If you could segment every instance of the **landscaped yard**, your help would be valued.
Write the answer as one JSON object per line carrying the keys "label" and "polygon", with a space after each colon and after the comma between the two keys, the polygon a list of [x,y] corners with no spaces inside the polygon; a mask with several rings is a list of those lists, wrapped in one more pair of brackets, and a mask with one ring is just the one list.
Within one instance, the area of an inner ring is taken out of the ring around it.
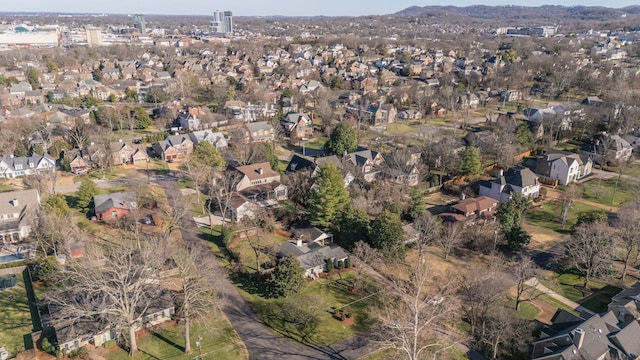
{"label": "landscaped yard", "polygon": [[305,147],[312,149],[317,149],[319,150],[324,148],[324,144],[330,139],[327,137],[318,137],[312,139],[305,144]]}
{"label": "landscaped yard", "polygon": [[[33,331],[33,325],[26,291],[22,276],[18,275],[19,282],[11,288],[0,291],[0,346],[6,346],[7,350],[10,354],[14,355],[25,350],[24,335],[29,334]],[[36,288],[36,297],[40,293]]]}
{"label": "landscaped yard", "polygon": [[584,199],[608,206],[613,206],[617,207],[636,197],[640,188],[640,183],[623,178],[619,180],[615,177],[607,180],[594,179],[583,184],[582,189],[582,196]]}
{"label": "landscaped yard", "polygon": [[241,359],[247,359],[247,354],[245,348],[229,323],[225,319],[213,318],[203,323],[199,323],[191,327],[191,338],[192,354],[184,354],[184,339],[183,326],[175,325],[160,330],[156,333],[152,332],[138,337],[138,345],[140,352],[133,358],[129,357],[127,352],[117,347],[111,348],[102,356],[109,360],[137,360],[174,359],[191,360],[198,356],[198,349],[195,344],[199,337],[202,337],[201,343],[202,359],[230,360]]}
{"label": "landscaped yard", "polygon": [[393,123],[388,125],[387,130],[389,133],[397,135],[405,134],[410,133],[415,131],[415,127],[413,127],[407,124],[399,123]]}
{"label": "landscaped yard", "polygon": [[580,302],[584,297],[604,287],[606,284],[593,279],[589,281],[589,289],[583,289],[582,286],[585,278],[575,273],[565,272],[560,274],[555,273],[546,279],[541,279],[540,282],[552,290],[565,297],[576,302]]}
{"label": "landscaped yard", "polygon": [[0,182],[0,192],[7,192],[16,190],[10,183],[4,182]]}
{"label": "landscaped yard", "polygon": [[[328,279],[320,278],[308,283],[302,291],[291,297],[274,299],[261,297],[253,289],[245,288],[239,283],[240,293],[250,304],[255,313],[268,327],[286,338],[299,342],[318,345],[326,345],[338,342],[354,336],[360,332],[368,330],[372,322],[367,313],[368,309],[375,305],[375,295],[366,299],[367,294],[354,294],[348,289],[353,280],[353,275],[348,272],[342,274],[342,279],[337,274]],[[349,324],[351,318],[344,321],[337,320],[329,311],[333,308],[348,311],[354,320],[354,324]],[[304,327],[297,323],[301,318],[305,318],[311,314],[317,317],[317,323],[311,327]],[[299,312],[294,312],[295,305],[290,304],[297,304],[303,309]],[[353,303],[358,299],[363,300]]]}
{"label": "landscaped yard", "polygon": [[521,317],[525,319],[533,321],[541,311],[537,306],[529,302],[524,302],[520,304],[520,307],[517,313]]}
{"label": "landscaped yard", "polygon": [[571,228],[575,225],[580,214],[592,211],[601,210],[599,208],[576,201],[572,205],[567,218],[564,228],[561,221],[562,217],[562,206],[554,200],[545,202],[541,206],[527,210],[525,218],[527,223],[541,228],[548,229],[565,234],[570,232]]}

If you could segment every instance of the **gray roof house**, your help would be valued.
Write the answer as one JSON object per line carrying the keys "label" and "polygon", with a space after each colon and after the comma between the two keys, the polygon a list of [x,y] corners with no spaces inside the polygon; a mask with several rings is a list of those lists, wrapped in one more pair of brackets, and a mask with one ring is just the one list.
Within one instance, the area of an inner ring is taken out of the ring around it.
{"label": "gray roof house", "polygon": [[531,168],[536,174],[545,179],[551,181],[557,181],[561,185],[567,185],[582,178],[591,174],[593,162],[589,156],[581,155],[573,153],[561,151],[552,151],[542,156],[538,157]]}
{"label": "gray roof house", "polygon": [[596,139],[593,144],[586,145],[581,149],[580,153],[585,156],[590,156],[595,163],[599,164],[604,161],[609,162],[622,162],[630,160],[633,150],[633,146],[619,135],[608,135],[601,139]]}
{"label": "gray roof house", "polygon": [[201,131],[197,131],[189,133],[188,135],[192,142],[196,145],[202,141],[208,141],[217,148],[215,149],[222,150],[228,148],[228,143],[226,139],[222,133],[218,132],[214,132],[207,130],[203,130]]}
{"label": "gray roof house", "polygon": [[636,282],[635,284],[612,297],[611,301],[608,306],[608,310],[613,312],[618,320],[621,322],[640,321],[640,282]]}
{"label": "gray roof house", "polygon": [[551,325],[542,328],[539,338],[533,342],[532,360],[580,360],[587,359],[610,360],[636,360],[640,355],[640,325],[635,321],[624,324],[620,324],[612,311],[587,317],[582,317],[574,315],[562,310],[558,310],[553,319]]}
{"label": "gray roof house", "polygon": [[113,220],[111,219],[126,217],[130,211],[137,208],[136,194],[132,192],[116,192],[111,194],[95,195],[93,198],[95,215],[97,220],[104,221]]}
{"label": "gray roof house", "polygon": [[36,189],[23,190],[0,193],[0,244],[18,242],[29,236],[31,228],[41,204],[39,194]]}
{"label": "gray roof house", "polygon": [[51,172],[55,172],[56,168],[56,161],[48,155],[38,155],[26,157],[14,157],[12,156],[0,158],[0,178],[13,178],[27,175],[31,175]]}
{"label": "gray roof house", "polygon": [[529,169],[519,165],[508,169],[505,173],[502,169],[495,180],[486,182],[480,184],[479,191],[479,195],[487,196],[505,202],[509,201],[514,193],[518,193],[525,197],[535,198],[539,195],[540,185],[538,180],[538,176]]}
{"label": "gray roof house", "polygon": [[324,246],[317,243],[304,243],[303,240],[295,240],[284,243],[279,250],[279,254],[282,258],[291,255],[297,258],[301,265],[305,270],[304,277],[317,278],[319,274],[327,270],[326,265],[328,259],[336,263],[339,261],[343,261],[348,258],[348,254],[340,246],[333,244]]}
{"label": "gray roof house", "polygon": [[275,131],[272,125],[265,121],[261,122],[247,123],[245,125],[245,134],[244,139],[245,143],[262,142],[269,142],[275,140]]}

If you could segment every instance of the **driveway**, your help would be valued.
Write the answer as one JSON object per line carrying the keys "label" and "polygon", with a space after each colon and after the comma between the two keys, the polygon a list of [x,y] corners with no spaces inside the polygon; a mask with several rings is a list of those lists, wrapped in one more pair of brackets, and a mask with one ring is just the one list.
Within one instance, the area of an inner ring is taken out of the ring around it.
{"label": "driveway", "polygon": [[[226,274],[226,270],[221,268],[213,276],[218,276],[217,283],[217,290],[221,308],[246,346],[249,353],[249,359],[344,359],[357,359],[373,351],[374,347],[368,342],[366,334],[361,335],[349,340],[328,346],[315,346],[286,341],[272,331],[262,323],[252,311],[249,305],[240,295]],[[186,217],[181,221],[180,228],[184,240],[188,246],[197,249],[210,258],[211,262],[218,266],[217,260],[206,243],[192,218]],[[172,199],[175,203],[185,201],[175,181],[159,181],[158,183],[166,193],[177,194]]]}

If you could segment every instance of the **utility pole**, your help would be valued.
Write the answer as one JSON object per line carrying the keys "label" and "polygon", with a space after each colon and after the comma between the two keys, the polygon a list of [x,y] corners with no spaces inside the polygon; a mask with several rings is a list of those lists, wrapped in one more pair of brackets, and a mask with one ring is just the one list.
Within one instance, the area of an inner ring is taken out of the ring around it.
{"label": "utility pole", "polygon": [[202,360],[202,351],[201,346],[202,336],[199,336],[198,341],[196,341],[196,344],[195,344],[198,349],[199,354],[198,359],[198,360]]}

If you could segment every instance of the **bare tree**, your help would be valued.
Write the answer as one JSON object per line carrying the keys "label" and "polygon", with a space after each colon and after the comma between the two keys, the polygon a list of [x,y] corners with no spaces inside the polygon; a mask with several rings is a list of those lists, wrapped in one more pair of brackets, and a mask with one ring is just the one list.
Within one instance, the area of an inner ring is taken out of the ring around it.
{"label": "bare tree", "polygon": [[426,212],[414,221],[414,229],[418,232],[418,239],[416,245],[419,255],[422,256],[427,246],[432,245],[440,235],[442,231],[442,221],[437,217],[432,215],[428,212]]}
{"label": "bare tree", "polygon": [[[190,333],[190,329],[192,322],[206,319],[212,312],[215,309],[216,305],[212,284],[207,281],[207,279],[214,279],[219,275],[216,266],[210,261],[206,261],[202,255],[194,250],[188,250],[178,244],[178,248],[174,250],[172,257],[178,270],[178,274],[181,284],[181,291],[177,296],[178,303],[180,304],[180,314],[184,322],[185,348],[185,353],[191,353]],[[208,277],[205,279],[204,273]]]}
{"label": "bare tree", "polygon": [[131,247],[111,247],[82,261],[71,262],[59,273],[61,286],[47,293],[46,300],[49,305],[53,322],[61,326],[89,321],[93,322],[100,321],[128,331],[129,345],[129,354],[134,355],[138,350],[135,331],[143,324],[143,319],[151,305],[160,297],[161,289],[153,280],[157,278],[159,259],[162,255],[154,245],[139,251]]}
{"label": "bare tree", "polygon": [[363,241],[357,241],[354,245],[351,251],[354,260],[355,269],[354,278],[352,286],[355,291],[360,291],[364,288],[363,281],[363,276],[366,270],[366,267],[370,266],[378,260],[380,259],[381,255],[379,251],[369,246],[369,244]]}
{"label": "bare tree", "polygon": [[[214,201],[218,211],[220,212],[222,219],[221,229],[224,231],[225,224],[229,215],[229,211],[227,204],[234,195],[234,191],[239,180],[237,171],[225,171],[225,172],[212,178],[209,185],[208,190],[210,201]],[[211,218],[211,213],[208,214]]]}
{"label": "bare tree", "polygon": [[443,251],[444,259],[447,260],[453,248],[460,244],[462,240],[461,236],[464,230],[464,225],[458,222],[449,222],[444,224],[442,231],[440,236],[436,236],[435,242]]}
{"label": "bare tree", "polygon": [[542,294],[531,288],[527,288],[525,282],[535,276],[537,268],[534,262],[529,256],[521,255],[512,268],[513,273],[517,279],[516,302],[515,309],[519,310],[521,303],[525,302],[529,302],[539,297]]}
{"label": "bare tree", "polygon": [[566,222],[570,209],[573,204],[575,199],[579,197],[580,193],[578,187],[574,185],[569,185],[564,191],[560,200],[562,207],[562,220],[563,230],[565,227]]}
{"label": "bare tree", "polygon": [[592,276],[597,274],[611,265],[613,246],[613,232],[607,224],[597,223],[585,223],[578,226],[570,239],[564,243],[565,253],[570,264],[579,271],[583,273],[585,277],[583,287],[587,288],[589,280]]}
{"label": "bare tree", "polygon": [[624,265],[621,277],[624,282],[629,266],[630,265],[634,264],[637,260],[640,249],[640,202],[635,201],[626,205],[617,212],[618,218],[614,225],[618,230],[618,248]]}
{"label": "bare tree", "polygon": [[422,257],[409,270],[409,279],[394,278],[388,288],[389,294],[379,315],[381,326],[380,336],[383,342],[393,347],[399,348],[409,360],[416,360],[424,357],[424,353],[431,350],[436,351],[453,346],[456,340],[453,330],[449,327],[458,307],[458,300],[455,294],[451,281],[436,277]]}
{"label": "bare tree", "polygon": [[60,254],[68,254],[70,250],[69,245],[74,242],[80,241],[83,236],[82,232],[74,221],[69,221],[68,216],[62,214],[58,214],[53,211],[41,210],[38,216],[37,225],[35,227],[34,237],[37,241],[44,254],[48,254],[52,253],[56,257]]}
{"label": "bare tree", "polygon": [[490,268],[474,268],[463,279],[459,289],[459,294],[463,305],[462,308],[464,319],[469,323],[471,327],[470,331],[472,335],[484,334],[491,309],[503,292],[508,286],[500,267],[493,264]]}

